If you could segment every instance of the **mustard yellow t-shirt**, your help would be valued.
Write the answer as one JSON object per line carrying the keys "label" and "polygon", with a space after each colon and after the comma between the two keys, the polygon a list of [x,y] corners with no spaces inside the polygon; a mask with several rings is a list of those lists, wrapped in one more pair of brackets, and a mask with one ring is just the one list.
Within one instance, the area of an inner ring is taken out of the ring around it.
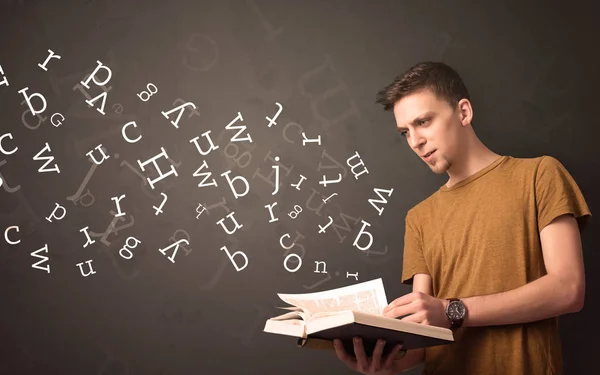
{"label": "mustard yellow t-shirt", "polygon": [[[450,188],[445,185],[407,212],[402,280],[403,284],[412,284],[413,275],[423,272],[432,276],[433,296],[439,298],[460,298],[504,292],[520,287],[546,274],[539,234],[543,228],[561,214],[573,214],[577,219],[581,231],[585,228],[591,213],[578,186],[562,164],[555,158],[546,155],[535,158],[519,158],[503,155],[486,167]],[[426,349],[423,375],[481,375],[485,374],[520,375],[562,374],[562,356],[557,317],[530,323],[498,326],[462,327],[454,333],[455,343]]]}

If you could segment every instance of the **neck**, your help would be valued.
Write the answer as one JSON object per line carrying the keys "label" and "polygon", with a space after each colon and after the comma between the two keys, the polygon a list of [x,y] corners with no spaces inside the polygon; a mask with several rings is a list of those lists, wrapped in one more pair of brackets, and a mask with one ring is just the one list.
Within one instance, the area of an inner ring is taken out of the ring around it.
{"label": "neck", "polygon": [[489,149],[475,136],[469,138],[469,140],[464,148],[467,151],[462,151],[452,163],[452,165],[447,171],[449,178],[446,184],[447,187],[451,187],[456,184],[481,170],[495,161],[500,155],[495,153]]}

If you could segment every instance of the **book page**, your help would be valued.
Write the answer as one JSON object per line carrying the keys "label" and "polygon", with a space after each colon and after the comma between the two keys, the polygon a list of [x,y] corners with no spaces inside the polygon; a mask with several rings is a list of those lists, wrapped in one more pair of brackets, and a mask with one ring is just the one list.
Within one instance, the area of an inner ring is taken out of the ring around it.
{"label": "book page", "polygon": [[302,294],[286,294],[278,293],[278,296],[284,301],[290,304],[301,308],[310,316],[317,314],[347,310],[359,311],[376,315],[380,315],[387,304],[388,304],[381,278],[369,281],[335,289],[318,292]]}

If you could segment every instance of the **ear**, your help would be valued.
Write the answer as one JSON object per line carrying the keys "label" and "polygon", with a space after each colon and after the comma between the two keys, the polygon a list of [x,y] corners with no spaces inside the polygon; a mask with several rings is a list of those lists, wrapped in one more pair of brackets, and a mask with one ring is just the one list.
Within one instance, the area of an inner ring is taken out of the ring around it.
{"label": "ear", "polygon": [[473,112],[471,104],[469,100],[467,99],[461,99],[458,103],[459,116],[462,124],[464,126],[470,125],[472,121],[473,116]]}

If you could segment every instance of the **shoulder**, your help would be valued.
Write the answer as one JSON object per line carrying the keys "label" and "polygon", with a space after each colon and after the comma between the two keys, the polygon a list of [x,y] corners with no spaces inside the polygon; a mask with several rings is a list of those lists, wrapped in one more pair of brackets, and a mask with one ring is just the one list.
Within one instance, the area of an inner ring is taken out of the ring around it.
{"label": "shoulder", "polygon": [[563,164],[556,158],[550,155],[542,155],[534,157],[508,157],[504,164],[504,168],[523,172],[527,174],[533,173],[535,175],[541,172],[548,170],[564,169]]}
{"label": "shoulder", "polygon": [[435,207],[435,203],[436,198],[439,193],[435,192],[429,196],[418,203],[410,209],[407,212],[406,216],[409,221],[415,222],[419,222],[419,218],[427,215]]}

